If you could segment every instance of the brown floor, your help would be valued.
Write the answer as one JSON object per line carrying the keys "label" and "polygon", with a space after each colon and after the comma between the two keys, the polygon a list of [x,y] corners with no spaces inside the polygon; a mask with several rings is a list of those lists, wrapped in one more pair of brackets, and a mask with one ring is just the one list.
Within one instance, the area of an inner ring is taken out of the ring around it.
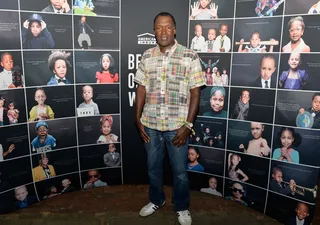
{"label": "brown floor", "polygon": [[[172,210],[172,205],[170,204],[171,188],[165,187],[167,199],[167,204],[152,216],[145,218],[139,217],[138,213],[141,207],[148,202],[148,189],[146,185],[136,186],[123,185],[125,186],[115,186],[103,188],[99,188],[71,193],[66,194],[42,201],[23,210],[10,214],[0,216],[0,225],[7,225],[87,225],[169,225],[178,224],[175,214]],[[190,209],[194,225],[209,225],[213,224],[232,225],[280,225],[280,223],[264,215],[253,210],[233,202],[225,200],[221,198],[193,191],[191,194],[191,205]]]}

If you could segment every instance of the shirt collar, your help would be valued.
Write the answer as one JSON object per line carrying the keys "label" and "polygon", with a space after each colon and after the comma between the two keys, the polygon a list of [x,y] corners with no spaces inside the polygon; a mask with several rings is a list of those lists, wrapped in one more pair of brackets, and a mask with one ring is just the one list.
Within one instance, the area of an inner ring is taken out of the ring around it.
{"label": "shirt collar", "polygon": [[5,69],[2,70],[5,71],[7,73],[12,73],[12,71],[9,71]]}
{"label": "shirt collar", "polygon": [[301,225],[303,225],[305,220],[303,219],[304,220],[300,220],[296,215],[296,224]]}
{"label": "shirt collar", "polygon": [[52,4],[52,8],[53,8],[55,13],[63,13],[63,9],[57,10]]}
{"label": "shirt collar", "polygon": [[[168,54],[171,55],[176,49],[178,45],[178,42],[175,40],[174,46],[173,44],[170,48],[167,48],[164,54]],[[158,44],[157,46],[157,50],[159,54],[162,54],[160,50],[160,46]]]}
{"label": "shirt collar", "polygon": [[270,78],[267,80],[265,80],[261,78],[261,83],[264,88],[265,86],[265,81],[269,82],[268,83],[268,87],[270,88],[271,78]]}
{"label": "shirt collar", "polygon": [[60,80],[61,79],[62,80],[66,80],[65,76],[64,78],[61,78],[56,75],[55,74],[55,79]]}

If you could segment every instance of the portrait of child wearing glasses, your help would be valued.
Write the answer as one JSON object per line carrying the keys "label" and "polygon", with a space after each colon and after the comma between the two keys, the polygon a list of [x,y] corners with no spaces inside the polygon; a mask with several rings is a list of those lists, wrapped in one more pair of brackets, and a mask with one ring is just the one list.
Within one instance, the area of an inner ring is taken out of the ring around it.
{"label": "portrait of child wearing glasses", "polygon": [[234,201],[241,204],[245,206],[248,206],[248,203],[242,199],[244,198],[246,194],[245,187],[244,185],[238,182],[233,182],[230,188],[231,188],[232,192],[232,196],[226,196],[225,199]]}
{"label": "portrait of child wearing glasses", "polygon": [[88,181],[85,183],[83,188],[85,189],[98,187],[102,187],[107,186],[107,183],[100,180],[100,174],[98,170],[91,170],[89,171],[88,172]]}

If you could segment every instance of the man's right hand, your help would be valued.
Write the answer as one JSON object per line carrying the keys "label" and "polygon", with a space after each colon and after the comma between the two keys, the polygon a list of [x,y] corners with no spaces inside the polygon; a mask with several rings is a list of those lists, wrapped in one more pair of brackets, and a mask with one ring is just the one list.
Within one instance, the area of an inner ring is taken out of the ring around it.
{"label": "man's right hand", "polygon": [[144,141],[146,143],[150,142],[150,138],[147,134],[144,129],[144,125],[139,121],[136,121],[137,126],[141,137]]}

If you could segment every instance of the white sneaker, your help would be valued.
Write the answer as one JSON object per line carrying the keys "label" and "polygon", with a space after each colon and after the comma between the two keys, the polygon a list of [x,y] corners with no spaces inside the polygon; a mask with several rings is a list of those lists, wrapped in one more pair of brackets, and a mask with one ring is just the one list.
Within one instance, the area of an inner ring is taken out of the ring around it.
{"label": "white sneaker", "polygon": [[156,211],[162,206],[165,204],[165,200],[161,206],[158,206],[150,202],[151,203],[149,203],[140,210],[139,214],[141,217],[145,217],[150,215],[154,213]]}
{"label": "white sneaker", "polygon": [[187,210],[183,210],[185,211],[178,211],[177,214],[178,220],[180,224],[181,225],[191,225],[192,223],[191,215],[189,211]]}

